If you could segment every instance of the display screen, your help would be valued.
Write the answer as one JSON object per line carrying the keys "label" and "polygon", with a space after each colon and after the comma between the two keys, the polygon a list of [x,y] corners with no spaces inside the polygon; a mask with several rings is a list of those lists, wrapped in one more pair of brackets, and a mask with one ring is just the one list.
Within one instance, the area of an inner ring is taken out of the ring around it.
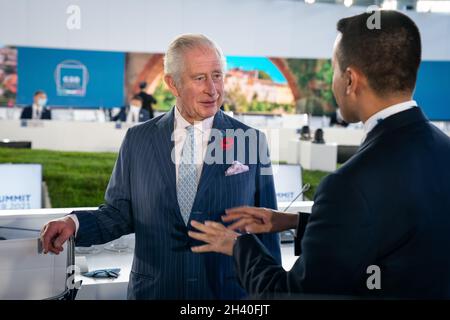
{"label": "display screen", "polygon": [[124,81],[125,53],[72,50],[50,49],[38,48],[18,47],[18,86],[17,105],[28,105],[32,103],[34,91],[43,90],[47,93],[48,106],[86,108],[96,108],[101,107],[108,108],[121,106],[124,102]]}

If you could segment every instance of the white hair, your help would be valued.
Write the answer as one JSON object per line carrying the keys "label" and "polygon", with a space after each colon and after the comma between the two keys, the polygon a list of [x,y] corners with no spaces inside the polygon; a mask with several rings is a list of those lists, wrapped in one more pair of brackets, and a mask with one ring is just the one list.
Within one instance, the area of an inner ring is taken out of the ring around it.
{"label": "white hair", "polygon": [[181,76],[181,71],[183,63],[183,56],[186,51],[190,49],[197,48],[205,47],[215,49],[219,57],[221,63],[222,71],[225,72],[226,64],[226,60],[224,55],[222,51],[218,45],[210,39],[204,35],[200,34],[182,34],[174,39],[170,44],[165,55],[164,60],[164,71],[166,75],[172,76],[175,82],[179,83]]}

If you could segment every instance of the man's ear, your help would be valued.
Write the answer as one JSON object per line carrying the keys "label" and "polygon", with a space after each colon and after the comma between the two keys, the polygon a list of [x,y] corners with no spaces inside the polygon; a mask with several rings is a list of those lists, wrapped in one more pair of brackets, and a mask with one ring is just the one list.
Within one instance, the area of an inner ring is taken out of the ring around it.
{"label": "man's ear", "polygon": [[347,67],[345,71],[345,77],[347,82],[346,84],[346,88],[345,93],[348,95],[355,93],[361,80],[361,74],[355,68],[351,67]]}
{"label": "man's ear", "polygon": [[175,81],[171,75],[165,75],[164,78],[164,80],[166,84],[171,92],[175,97],[179,97],[179,93]]}

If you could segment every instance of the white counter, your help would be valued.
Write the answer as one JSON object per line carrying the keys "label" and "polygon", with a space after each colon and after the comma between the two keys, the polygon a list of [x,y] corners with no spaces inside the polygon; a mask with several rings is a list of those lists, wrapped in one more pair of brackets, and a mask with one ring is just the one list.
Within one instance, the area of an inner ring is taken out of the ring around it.
{"label": "white counter", "polygon": [[0,120],[0,140],[7,139],[14,141],[32,141],[32,149],[42,149],[62,151],[110,152],[118,152],[119,149],[128,127],[124,123],[120,129],[116,129],[116,123],[110,122],[101,123],[97,122],[54,121],[42,120],[25,120],[26,126],[21,125],[25,123],[20,120]]}
{"label": "white counter", "polygon": [[[118,278],[114,279],[98,279],[77,275],[75,281],[83,280],[82,285],[77,295],[77,300],[117,300],[126,299],[130,271],[133,257],[133,253],[115,253],[104,250],[96,254],[80,255],[76,254],[76,263],[81,255],[85,257],[90,271],[107,268],[120,268],[121,270]],[[294,254],[294,244],[281,244],[282,263],[285,270],[290,270],[297,258]]]}

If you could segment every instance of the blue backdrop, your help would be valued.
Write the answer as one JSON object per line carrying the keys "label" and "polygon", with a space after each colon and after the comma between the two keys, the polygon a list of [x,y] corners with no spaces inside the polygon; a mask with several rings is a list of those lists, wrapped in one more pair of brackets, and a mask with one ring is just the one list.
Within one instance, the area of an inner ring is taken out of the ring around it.
{"label": "blue backdrop", "polygon": [[43,90],[47,92],[49,106],[97,107],[109,108],[124,105],[124,83],[125,53],[89,51],[18,47],[18,83],[17,104],[32,104],[33,94],[36,90]]}
{"label": "blue backdrop", "polygon": [[420,66],[416,88],[414,96],[415,99],[426,115],[431,120],[443,120],[450,121],[450,62],[446,61],[423,61]]}

